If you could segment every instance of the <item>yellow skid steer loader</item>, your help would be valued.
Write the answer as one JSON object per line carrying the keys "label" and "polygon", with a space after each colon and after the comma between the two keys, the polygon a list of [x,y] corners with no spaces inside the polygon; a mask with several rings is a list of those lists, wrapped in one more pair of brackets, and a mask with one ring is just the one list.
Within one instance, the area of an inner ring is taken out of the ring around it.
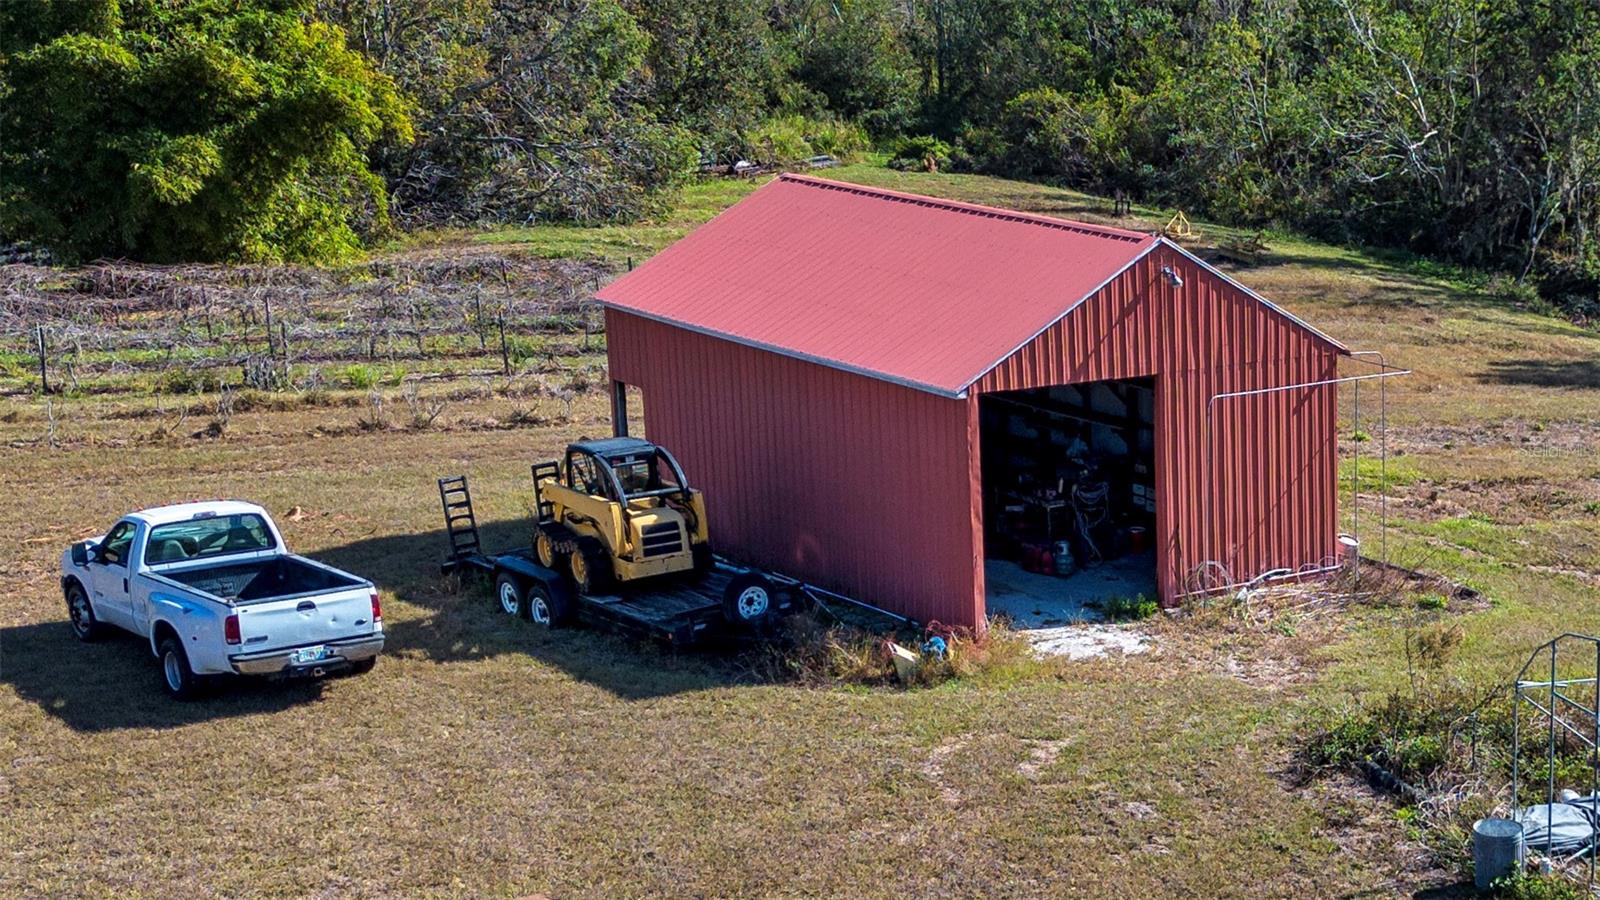
{"label": "yellow skid steer loader", "polygon": [[689,487],[681,468],[667,449],[637,438],[617,437],[569,444],[564,460],[553,460],[533,465],[538,520],[533,541],[536,559],[544,567],[568,575],[583,594],[605,593],[621,583],[682,573],[702,575],[714,565],[702,495]]}

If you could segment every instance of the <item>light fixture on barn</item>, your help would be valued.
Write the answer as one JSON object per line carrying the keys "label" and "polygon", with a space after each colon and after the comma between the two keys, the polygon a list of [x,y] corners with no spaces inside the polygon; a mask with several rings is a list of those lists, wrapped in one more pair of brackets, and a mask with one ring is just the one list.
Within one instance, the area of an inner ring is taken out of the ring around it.
{"label": "light fixture on barn", "polygon": [[1160,271],[1170,285],[1175,288],[1183,286],[1183,280],[1173,268],[1169,266],[1163,266]]}

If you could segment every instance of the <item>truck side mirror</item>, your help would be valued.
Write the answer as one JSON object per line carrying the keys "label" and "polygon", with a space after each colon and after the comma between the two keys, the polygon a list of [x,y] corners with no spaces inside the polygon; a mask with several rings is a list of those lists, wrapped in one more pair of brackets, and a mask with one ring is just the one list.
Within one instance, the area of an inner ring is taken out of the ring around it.
{"label": "truck side mirror", "polygon": [[85,566],[89,561],[91,542],[87,541],[81,541],[72,545],[70,549],[70,558],[73,564],[77,566]]}

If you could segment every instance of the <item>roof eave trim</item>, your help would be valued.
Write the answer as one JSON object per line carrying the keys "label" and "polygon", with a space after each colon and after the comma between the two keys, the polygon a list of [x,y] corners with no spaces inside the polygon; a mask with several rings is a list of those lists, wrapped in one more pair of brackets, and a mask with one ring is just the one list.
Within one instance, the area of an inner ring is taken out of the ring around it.
{"label": "roof eave trim", "polygon": [[1160,246],[1163,238],[1152,241],[1142,250],[1091,290],[1073,302],[1045,325],[974,376],[963,385],[962,394],[966,393],[975,384],[1059,323],[1065,318],[1152,252],[1156,247]]}
{"label": "roof eave trim", "polygon": [[1165,236],[1160,236],[1157,242],[1172,248],[1197,265],[1241,291],[1250,297],[1333,347],[1343,355],[1350,355],[1351,351],[1346,345],[1258,293]]}
{"label": "roof eave trim", "polygon": [[726,333],[668,317],[646,312],[608,300],[597,294],[596,298],[605,308],[706,336],[790,358],[932,394],[949,399],[966,399],[966,388],[953,390],[861,367]]}

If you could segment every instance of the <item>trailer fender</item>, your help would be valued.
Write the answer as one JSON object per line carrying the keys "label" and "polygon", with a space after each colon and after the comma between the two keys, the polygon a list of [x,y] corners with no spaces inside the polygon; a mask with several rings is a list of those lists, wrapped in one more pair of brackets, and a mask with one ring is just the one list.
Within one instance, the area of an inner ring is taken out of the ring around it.
{"label": "trailer fender", "polygon": [[546,585],[559,584],[564,581],[557,572],[538,564],[535,560],[519,555],[508,555],[495,558],[495,569],[497,574],[503,572],[510,573],[526,579],[537,581]]}

